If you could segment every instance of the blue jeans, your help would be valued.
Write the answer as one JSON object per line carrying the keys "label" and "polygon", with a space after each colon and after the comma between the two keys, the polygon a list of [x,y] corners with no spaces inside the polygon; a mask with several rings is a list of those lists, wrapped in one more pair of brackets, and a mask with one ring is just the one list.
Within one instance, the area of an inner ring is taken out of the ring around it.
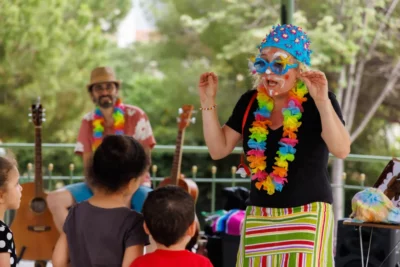
{"label": "blue jeans", "polygon": [[[82,182],[78,183],[76,183],[65,186],[65,189],[69,191],[72,195],[76,202],[81,202],[86,200],[93,196],[93,193],[87,185],[86,183]],[[146,186],[140,186],[136,192],[134,194],[131,200],[131,208],[137,212],[141,212],[143,205],[144,202],[147,196],[147,195],[152,189]]]}

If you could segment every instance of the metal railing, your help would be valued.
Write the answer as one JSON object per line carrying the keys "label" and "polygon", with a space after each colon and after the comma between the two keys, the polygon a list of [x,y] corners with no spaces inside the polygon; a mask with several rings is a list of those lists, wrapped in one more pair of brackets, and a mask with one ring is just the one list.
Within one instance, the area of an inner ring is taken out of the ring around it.
{"label": "metal railing", "polygon": [[[345,161],[370,162],[387,162],[394,157],[388,156],[365,155],[355,154],[349,154]],[[23,149],[34,149],[34,143],[0,143],[0,148]],[[209,149],[205,146],[182,146],[182,151],[187,153],[208,154]],[[59,148],[74,149],[75,144],[68,143],[64,144],[56,143],[42,143],[42,149],[54,149]],[[153,148],[152,153],[171,153],[175,152],[175,145],[155,145],[154,150]],[[243,151],[241,147],[235,147],[231,154],[241,154]],[[330,154],[330,157],[333,158],[334,156]]]}
{"label": "metal railing", "polygon": [[[229,183],[233,186],[239,183],[250,183],[249,179],[238,178],[236,174],[236,167],[232,167],[231,172],[231,178],[225,177],[217,178],[217,169],[214,165],[211,170],[212,178],[197,178],[197,166],[192,166],[192,177],[187,177],[192,179],[197,183],[211,183],[211,197],[210,210],[215,212],[216,196],[216,184],[221,183]],[[47,174],[43,176],[44,180],[48,182],[48,190],[52,190],[59,186],[53,184],[56,181],[67,181],[67,184],[82,181],[84,176],[74,174],[74,164],[69,164],[69,175],[61,176],[52,176],[53,165],[49,164]],[[389,162],[393,157],[385,156],[362,155],[354,154],[350,154],[346,159],[346,161],[368,162]],[[16,150],[17,149],[33,149],[35,144],[29,143],[1,143],[0,147]],[[205,146],[183,146],[182,149],[184,153],[208,154],[208,148]],[[175,151],[175,145],[156,145],[152,151],[152,153],[169,153],[173,154]],[[42,149],[72,149],[76,146],[73,144],[58,144],[44,143],[42,145]],[[361,190],[367,187],[364,186],[365,175],[359,186],[355,185],[337,184],[332,184],[332,187],[336,188],[340,187],[344,190],[350,189],[355,190]],[[164,177],[156,177],[157,166],[153,165],[151,172],[153,185],[156,186],[158,182],[162,181]],[[22,176],[21,178],[23,182],[32,181],[33,177],[32,172],[32,164],[28,164],[27,176]],[[232,153],[235,154],[241,154],[243,149],[237,146]],[[334,156],[330,155],[331,159]]]}

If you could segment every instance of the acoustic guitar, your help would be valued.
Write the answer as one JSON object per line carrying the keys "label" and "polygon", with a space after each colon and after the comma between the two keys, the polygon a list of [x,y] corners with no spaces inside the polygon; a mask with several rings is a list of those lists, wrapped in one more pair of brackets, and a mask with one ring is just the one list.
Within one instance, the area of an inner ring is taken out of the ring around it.
{"label": "acoustic guitar", "polygon": [[39,98],[38,102],[31,107],[31,119],[34,125],[35,133],[35,156],[34,163],[35,171],[34,182],[25,183],[21,185],[23,189],[20,207],[16,212],[12,225],[17,254],[19,259],[33,260],[38,262],[50,260],[59,234],[53,222],[52,216],[47,206],[46,199],[46,194],[43,189],[42,160],[41,146],[42,148],[41,137],[42,121],[44,121],[44,111]]}
{"label": "acoustic guitar", "polygon": [[159,185],[159,187],[164,186],[170,184],[176,185],[182,188],[188,192],[196,203],[198,196],[198,189],[197,185],[193,180],[185,178],[184,174],[181,173],[182,149],[181,150],[183,143],[185,130],[191,122],[191,118],[193,110],[193,105],[183,105],[180,111],[180,116],[178,119],[178,134],[176,140],[176,145],[171,172],[171,176],[164,179]]}
{"label": "acoustic guitar", "polygon": [[[184,174],[181,173],[182,149],[181,150],[183,143],[185,130],[188,126],[192,120],[191,119],[192,113],[194,108],[193,105],[183,105],[180,111],[180,116],[178,119],[178,132],[176,140],[176,145],[171,172],[171,176],[164,179],[159,185],[159,187],[165,186],[171,184],[176,185],[182,188],[188,192],[192,197],[196,204],[198,197],[198,186],[193,180],[185,178]],[[200,228],[200,224],[196,215],[195,219],[197,226],[196,232],[185,248],[191,251],[193,247],[197,244],[199,238]]]}

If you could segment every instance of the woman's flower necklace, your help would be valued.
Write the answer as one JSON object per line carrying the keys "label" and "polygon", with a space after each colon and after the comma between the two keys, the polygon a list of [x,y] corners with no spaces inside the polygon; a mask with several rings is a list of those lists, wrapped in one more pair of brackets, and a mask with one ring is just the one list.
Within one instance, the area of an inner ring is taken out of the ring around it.
{"label": "woman's flower necklace", "polygon": [[257,95],[258,109],[254,112],[255,118],[250,129],[251,134],[248,143],[250,150],[246,153],[252,175],[251,180],[257,180],[255,185],[257,189],[266,191],[270,195],[274,194],[276,190],[281,191],[286,181],[287,184],[288,161],[293,161],[296,151],[295,147],[298,142],[296,133],[301,125],[300,119],[301,119],[303,110],[302,103],[308,99],[304,96],[309,92],[302,81],[298,81],[295,86],[289,92],[288,104],[281,110],[284,118],[283,123],[283,136],[279,142],[280,147],[276,154],[279,156],[275,158],[275,162],[272,173],[266,173],[267,163],[265,154],[267,137],[269,132],[268,126],[272,124],[270,118],[274,105],[274,101],[268,94],[264,85],[259,85]]}
{"label": "woman's flower necklace", "polygon": [[[104,136],[104,117],[99,107],[97,105],[94,114],[94,118],[92,123],[93,127],[93,139],[92,150],[95,151],[102,141]],[[113,117],[114,123],[113,127],[116,135],[124,135],[124,127],[125,121],[124,114],[125,108],[120,99],[118,99],[114,106],[114,110],[112,115]]]}

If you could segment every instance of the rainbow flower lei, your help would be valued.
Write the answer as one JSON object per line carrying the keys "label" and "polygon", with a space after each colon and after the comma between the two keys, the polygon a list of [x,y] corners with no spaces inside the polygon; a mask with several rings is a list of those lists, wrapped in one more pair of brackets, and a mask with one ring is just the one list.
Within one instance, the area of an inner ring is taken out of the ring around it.
{"label": "rainbow flower lei", "polygon": [[289,97],[287,106],[282,109],[282,113],[284,118],[283,125],[283,135],[279,143],[280,147],[276,154],[275,161],[272,172],[268,174],[266,171],[266,158],[265,154],[267,137],[269,132],[268,127],[271,123],[270,118],[274,105],[274,101],[268,94],[264,86],[260,85],[257,93],[258,109],[254,112],[255,118],[250,129],[251,136],[247,143],[250,149],[247,153],[247,158],[252,175],[251,180],[257,180],[255,185],[258,190],[264,189],[270,196],[277,191],[281,191],[286,181],[287,184],[288,161],[293,162],[296,151],[295,147],[298,142],[296,133],[301,125],[300,119],[301,119],[303,110],[302,103],[308,99],[304,96],[309,92],[302,81],[298,81],[295,86],[289,92]]}
{"label": "rainbow flower lei", "polygon": [[[99,107],[97,105],[94,114],[94,118],[92,123],[93,127],[93,139],[92,150],[95,151],[102,141],[104,132],[104,118]],[[113,115],[115,135],[123,135],[124,133],[124,127],[125,121],[124,114],[125,108],[120,99],[118,99],[115,104],[114,107]]]}

